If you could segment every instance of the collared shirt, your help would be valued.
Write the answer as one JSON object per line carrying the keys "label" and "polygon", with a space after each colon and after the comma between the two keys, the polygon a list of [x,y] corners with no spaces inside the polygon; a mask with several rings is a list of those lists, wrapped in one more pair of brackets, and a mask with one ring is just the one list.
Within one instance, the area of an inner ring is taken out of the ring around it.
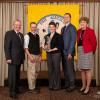
{"label": "collared shirt", "polygon": [[50,33],[52,34],[56,33],[54,32]]}
{"label": "collared shirt", "polygon": [[52,39],[55,33],[56,32],[52,32],[50,35],[51,40]]}
{"label": "collared shirt", "polygon": [[14,30],[16,34],[19,33],[18,31]]}
{"label": "collared shirt", "polygon": [[38,34],[36,32],[32,32],[30,31],[33,35]]}
{"label": "collared shirt", "polygon": [[27,33],[24,37],[24,48],[28,48],[29,42],[29,37]]}
{"label": "collared shirt", "polygon": [[17,33],[15,34],[19,33],[15,30],[13,30]]}
{"label": "collared shirt", "polygon": [[69,21],[67,24],[66,22],[66,26],[67,28],[70,23]]}

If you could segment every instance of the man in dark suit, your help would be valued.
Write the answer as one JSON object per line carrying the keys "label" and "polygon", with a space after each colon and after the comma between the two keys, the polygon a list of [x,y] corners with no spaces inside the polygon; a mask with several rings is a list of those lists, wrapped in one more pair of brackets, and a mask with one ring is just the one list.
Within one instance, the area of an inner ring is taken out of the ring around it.
{"label": "man in dark suit", "polygon": [[64,16],[64,21],[65,25],[62,29],[61,31],[63,39],[64,47],[62,55],[62,61],[64,73],[65,79],[65,87],[68,92],[72,92],[70,91],[74,90],[75,86],[75,82],[74,67],[74,57],[75,49],[76,35],[77,32],[75,26],[71,24],[71,14],[69,13],[65,13]]}
{"label": "man in dark suit", "polygon": [[17,93],[19,92],[19,87],[18,89],[20,77],[20,69],[22,62],[23,64],[24,56],[24,50],[23,46],[24,42],[24,38],[22,33],[20,33],[21,26],[21,22],[20,20],[16,20],[13,25],[13,30],[7,31],[5,35],[4,47],[5,53],[6,61],[8,65],[8,80],[10,93],[10,97],[15,98],[17,97]]}

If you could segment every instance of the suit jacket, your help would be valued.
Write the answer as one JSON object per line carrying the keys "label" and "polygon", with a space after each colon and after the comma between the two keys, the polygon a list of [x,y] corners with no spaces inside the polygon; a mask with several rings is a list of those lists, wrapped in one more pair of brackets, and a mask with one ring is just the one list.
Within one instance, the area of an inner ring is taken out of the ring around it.
{"label": "suit jacket", "polygon": [[67,27],[65,26],[62,28],[61,33],[63,38],[64,48],[63,53],[64,51],[64,55],[68,55],[69,54],[74,55],[75,51],[76,35],[77,33],[75,26],[74,26],[71,24],[70,23]]}
{"label": "suit jacket", "polygon": [[4,47],[6,60],[11,59],[13,64],[17,64],[18,65],[22,63],[23,63],[25,57],[24,52],[24,45],[23,47],[24,43],[24,37],[22,33],[18,33],[20,34],[20,38],[18,35],[19,34],[15,34],[17,33],[13,30],[9,30],[11,31],[7,31],[5,35],[4,43]]}
{"label": "suit jacket", "polygon": [[[94,30],[88,27],[87,27],[84,33],[83,38],[83,47],[84,53],[93,52],[97,51],[96,50],[97,43],[95,34]],[[82,30],[83,29],[79,29],[77,33],[78,33],[78,41],[79,43],[80,34]]]}

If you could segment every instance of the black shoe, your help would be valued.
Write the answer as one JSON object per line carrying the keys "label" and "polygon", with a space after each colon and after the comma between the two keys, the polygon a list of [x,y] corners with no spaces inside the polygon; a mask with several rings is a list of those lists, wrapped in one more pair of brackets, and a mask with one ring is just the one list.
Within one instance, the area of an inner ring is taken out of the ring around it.
{"label": "black shoe", "polygon": [[16,89],[16,93],[19,94],[23,93],[24,88],[22,87]]}
{"label": "black shoe", "polygon": [[29,93],[39,94],[40,92],[40,90],[38,89],[31,89],[33,90],[28,90],[28,94]]}
{"label": "black shoe", "polygon": [[50,91],[53,91],[53,88],[49,88]]}
{"label": "black shoe", "polygon": [[65,87],[67,86],[63,86],[63,87],[60,88],[62,89],[66,89],[70,86]]}
{"label": "black shoe", "polygon": [[23,92],[21,90],[17,90],[16,92],[17,94],[21,94]]}
{"label": "black shoe", "polygon": [[87,95],[91,92],[89,91],[85,92],[80,93],[83,95]]}
{"label": "black shoe", "polygon": [[34,91],[29,89],[28,92],[28,93],[32,93]]}
{"label": "black shoe", "polygon": [[67,92],[71,92],[75,90],[75,87],[70,87],[66,89]]}
{"label": "black shoe", "polygon": [[54,91],[57,91],[61,89],[60,87],[58,88],[53,88]]}
{"label": "black shoe", "polygon": [[65,87],[64,90],[64,92],[66,92],[68,88],[69,87]]}
{"label": "black shoe", "polygon": [[18,99],[18,96],[15,94],[10,94],[10,97],[14,100]]}
{"label": "black shoe", "polygon": [[40,89],[35,89],[34,88],[33,93],[38,94],[40,94]]}
{"label": "black shoe", "polygon": [[78,91],[81,92],[81,93],[85,91],[85,89],[80,90]]}

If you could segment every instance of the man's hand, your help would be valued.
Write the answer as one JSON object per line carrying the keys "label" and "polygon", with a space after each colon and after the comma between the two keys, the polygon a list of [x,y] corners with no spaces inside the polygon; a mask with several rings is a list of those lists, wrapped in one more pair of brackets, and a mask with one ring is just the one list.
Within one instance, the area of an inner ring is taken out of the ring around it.
{"label": "man's hand", "polygon": [[48,45],[45,45],[43,48],[45,51],[48,47]]}
{"label": "man's hand", "polygon": [[12,62],[12,60],[10,59],[5,61],[9,64],[13,63]]}
{"label": "man's hand", "polygon": [[41,63],[42,58],[40,55],[39,60]]}
{"label": "man's hand", "polygon": [[70,54],[68,54],[68,60],[71,60],[72,59],[72,55]]}
{"label": "man's hand", "polygon": [[34,59],[31,55],[28,57],[31,63],[34,63]]}

